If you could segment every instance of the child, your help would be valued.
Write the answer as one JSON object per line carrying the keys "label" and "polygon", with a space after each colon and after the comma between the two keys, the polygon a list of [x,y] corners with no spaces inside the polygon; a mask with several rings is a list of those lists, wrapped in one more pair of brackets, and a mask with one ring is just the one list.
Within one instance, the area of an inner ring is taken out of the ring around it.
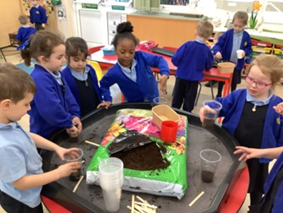
{"label": "child", "polygon": [[173,94],[172,107],[180,109],[183,103],[183,110],[190,112],[193,110],[196,97],[197,93],[198,85],[199,81],[203,79],[203,73],[204,69],[208,70],[212,67],[213,57],[211,52],[209,48],[206,44],[206,40],[210,37],[213,31],[213,26],[210,22],[206,21],[202,21],[198,23],[196,31],[196,39],[193,41],[189,41],[183,44],[172,57],[172,63],[178,67],[176,73],[176,80]]}
{"label": "child", "polygon": [[1,158],[0,163],[0,205],[7,213],[43,213],[40,196],[42,186],[67,176],[77,171],[80,167],[80,162],[74,162],[63,165],[54,170],[44,173],[42,169],[42,158],[38,153],[36,147],[43,148],[51,151],[55,151],[62,160],[65,153],[77,151],[75,148],[67,149],[61,147],[35,134],[26,132],[17,122],[30,108],[30,103],[36,91],[35,83],[30,76],[26,73],[12,64],[2,63],[0,66],[0,116],[0,154]]}
{"label": "child", "polygon": [[274,148],[266,149],[257,149],[249,148],[241,146],[236,146],[235,154],[243,153],[239,159],[245,161],[254,158],[265,158],[278,159],[272,168],[272,169],[265,182],[264,186],[265,196],[261,199],[259,203],[249,206],[250,210],[249,213],[268,212],[275,212],[273,213],[281,212],[283,208],[282,196],[283,190],[283,186],[282,182],[283,178],[283,147]]}
{"label": "child", "polygon": [[36,59],[37,63],[31,75],[35,82],[37,87],[37,92],[31,104],[31,110],[29,111],[30,117],[30,131],[38,134],[46,138],[50,138],[55,133],[61,129],[66,128],[68,134],[72,137],[77,137],[83,128],[79,117],[80,113],[80,110],[78,105],[64,78],[61,78],[61,72],[59,71],[65,61],[65,46],[63,41],[59,36],[47,31],[39,31],[31,37],[29,46],[21,51],[22,56],[27,66],[29,66],[31,57]]}
{"label": "child", "polygon": [[[87,44],[83,38],[77,37],[72,37],[67,39],[66,44],[66,54],[68,62],[68,66],[62,71],[62,74],[66,80],[77,102],[80,107],[81,116],[84,116],[97,108],[97,106],[101,103],[102,99],[100,89],[98,83],[97,77],[95,71],[91,66],[87,64],[87,56],[89,55],[88,50]],[[107,107],[111,104],[109,101]]]}
{"label": "child", "polygon": [[[216,59],[221,59],[225,61],[230,61],[236,64],[236,66],[233,72],[233,77],[231,87],[231,91],[234,91],[239,83],[241,83],[241,73],[244,66],[245,56],[252,54],[252,44],[250,36],[248,32],[244,31],[244,28],[247,24],[248,18],[248,14],[245,12],[239,11],[235,13],[232,21],[233,25],[233,29],[230,29],[223,34],[219,39],[212,49],[212,50],[215,55]],[[218,90],[217,97],[222,97],[222,91],[224,83],[219,81],[218,86]],[[242,59],[238,59],[236,51],[240,49],[244,51]]]}
{"label": "child", "polygon": [[112,98],[110,94],[109,87],[116,83],[118,84],[127,102],[151,102],[154,98],[159,96],[157,83],[150,67],[158,67],[161,73],[160,82],[161,87],[160,89],[163,94],[166,94],[166,85],[169,74],[169,69],[168,65],[163,57],[151,54],[141,51],[136,51],[135,49],[138,44],[136,37],[132,34],[133,30],[133,27],[130,22],[122,22],[117,27],[117,33],[112,42],[115,48],[115,51],[119,61],[106,73],[100,82],[102,94],[105,102],[100,104],[99,107],[105,106],[107,102],[112,102]]}
{"label": "child", "polygon": [[25,15],[20,15],[18,19],[22,26],[19,28],[17,34],[16,39],[20,41],[22,43],[23,43],[29,39],[31,35],[32,35],[37,32],[36,31],[35,28],[31,27],[33,26],[28,25],[28,17]]}
{"label": "child", "polygon": [[30,22],[33,24],[35,24],[35,28],[37,31],[40,30],[44,29],[47,22],[46,10],[39,4],[39,0],[31,0],[31,4],[32,6],[30,10]]}
{"label": "child", "polygon": [[[217,98],[216,100],[222,104],[222,108],[219,114],[219,117],[225,116],[222,126],[237,139],[241,146],[246,146],[254,148],[271,148],[283,145],[283,132],[282,130],[283,124],[281,123],[283,116],[277,114],[272,108],[283,101],[281,98],[273,94],[273,90],[283,74],[283,63],[280,58],[273,55],[268,55],[262,54],[254,59],[254,60],[247,69],[247,74],[246,79],[247,85],[247,89],[240,89],[233,92],[224,98]],[[258,203],[264,193],[263,189],[263,185],[268,173],[268,165],[269,159],[252,159],[247,162],[250,174],[250,183],[248,192],[250,193],[251,201],[251,205]],[[206,107],[202,107],[200,110],[200,118],[203,123],[204,116],[210,109]]]}

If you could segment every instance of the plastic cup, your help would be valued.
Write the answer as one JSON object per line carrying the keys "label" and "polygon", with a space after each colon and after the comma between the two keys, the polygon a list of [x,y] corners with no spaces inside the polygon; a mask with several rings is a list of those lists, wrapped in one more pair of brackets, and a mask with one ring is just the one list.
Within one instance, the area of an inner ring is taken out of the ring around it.
{"label": "plastic cup", "polygon": [[157,104],[166,105],[168,103],[168,99],[165,97],[155,97],[153,100],[154,103]]}
{"label": "plastic cup", "polygon": [[201,178],[203,182],[208,183],[212,183],[219,163],[222,157],[220,153],[214,150],[210,149],[204,149],[200,152],[201,164]]}
{"label": "plastic cup", "polygon": [[[64,160],[66,163],[75,162],[81,162],[84,154],[82,149],[78,148],[77,152],[76,150],[78,156],[77,156],[73,153],[76,151],[72,151],[64,154]],[[69,178],[71,179],[69,180],[75,181],[79,180],[81,175],[81,168],[77,170],[77,172],[70,174]]]}
{"label": "plastic cup", "polygon": [[215,121],[217,118],[221,109],[222,109],[222,104],[216,101],[212,100],[207,100],[203,102],[203,106],[207,106],[215,111],[215,113],[209,112],[204,115],[204,120],[202,124],[202,127],[209,130],[213,130]]}
{"label": "plastic cup", "polygon": [[238,59],[242,59],[243,57],[243,55],[244,51],[240,49],[241,50],[237,50],[237,52],[236,50],[237,56]]}
{"label": "plastic cup", "polygon": [[178,125],[177,123],[173,121],[167,120],[168,121],[163,121],[161,124],[161,138],[164,142],[169,143],[174,143],[176,140]]}
{"label": "plastic cup", "polygon": [[99,169],[100,185],[102,189],[104,201],[105,203],[105,207],[108,212],[117,212],[120,208],[120,203],[122,190],[122,186],[124,181],[123,170],[123,163],[120,159],[112,157],[110,157],[110,158],[102,160],[99,165]]}

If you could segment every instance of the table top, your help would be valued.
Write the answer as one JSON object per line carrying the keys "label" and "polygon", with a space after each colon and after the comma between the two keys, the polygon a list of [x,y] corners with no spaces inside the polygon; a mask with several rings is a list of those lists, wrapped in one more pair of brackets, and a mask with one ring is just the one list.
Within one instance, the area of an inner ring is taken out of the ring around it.
{"label": "table top", "polygon": [[[147,194],[135,193],[154,205],[159,206],[161,212],[189,212],[194,213],[207,212],[216,212],[225,197],[230,196],[231,190],[239,178],[238,174],[242,168],[236,156],[233,154],[234,148],[237,143],[233,137],[217,125],[211,133],[203,129],[198,117],[189,113],[180,110],[176,110],[177,113],[188,117],[187,161],[187,176],[188,188],[184,197],[180,200],[174,197],[167,197]],[[82,134],[77,138],[69,138],[65,131],[57,134],[52,140],[64,147],[81,147],[84,151],[85,164],[82,169],[84,174],[86,168],[95,152],[97,147],[84,143],[84,140],[90,140],[100,144],[115,117],[117,110],[127,108],[151,109],[154,104],[146,103],[124,103],[115,105],[107,109],[98,109],[88,116],[82,119],[84,128]],[[75,212],[104,212],[104,203],[100,186],[87,185],[84,178],[76,193],[71,192],[77,182],[71,182],[68,178],[64,178],[46,186],[42,193],[61,205]],[[222,159],[215,176],[214,182],[209,184],[202,182],[200,176],[200,161],[199,152],[205,148],[211,148],[216,150],[222,154]],[[44,171],[48,171],[60,165],[60,161],[56,154],[52,152],[47,152],[42,154],[44,163]],[[134,192],[122,191],[121,208],[118,212],[127,212],[126,206],[130,204],[131,196]],[[206,193],[193,206],[189,207],[189,203],[202,191]],[[243,186],[237,189],[238,191],[247,192],[249,180],[245,180]],[[229,209],[235,213],[241,207],[244,197],[241,197],[234,210]]]}
{"label": "table top", "polygon": [[[117,60],[117,56],[115,55],[110,55],[112,56],[106,55],[104,55],[102,50],[95,52],[92,54],[91,55],[91,60],[106,64],[112,65],[116,64]],[[231,77],[231,73],[224,73],[226,74],[219,73],[217,68],[213,68],[208,71],[204,71],[204,76],[215,76],[219,78],[228,79],[232,78]],[[161,56],[165,59],[168,64],[170,70],[170,74],[173,75],[175,75],[175,71],[177,70],[177,67],[173,65],[172,61],[170,60],[173,59],[169,56],[167,56],[155,53],[148,51],[144,51],[155,55],[159,55]],[[154,68],[153,69],[155,72]]]}

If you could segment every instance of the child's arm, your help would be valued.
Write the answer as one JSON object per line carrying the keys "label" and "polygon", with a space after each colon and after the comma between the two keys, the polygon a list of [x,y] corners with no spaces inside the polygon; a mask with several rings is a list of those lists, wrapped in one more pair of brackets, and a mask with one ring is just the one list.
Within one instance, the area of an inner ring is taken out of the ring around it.
{"label": "child's arm", "polygon": [[20,190],[24,190],[42,186],[62,178],[67,176],[77,171],[81,166],[82,165],[78,162],[70,162],[72,163],[67,163],[63,165],[62,165],[56,169],[45,173],[30,175],[25,175],[19,179],[13,182],[13,184],[16,188]]}
{"label": "child's arm", "polygon": [[250,148],[242,146],[236,146],[236,151],[234,151],[234,154],[238,154],[242,153],[242,154],[239,159],[240,162],[241,160],[245,161],[252,158],[268,158],[275,159],[279,157],[283,150],[283,147],[272,148],[266,149],[260,149]]}
{"label": "child's arm", "polygon": [[111,104],[112,100],[112,97],[110,91],[110,87],[115,83],[113,77],[111,75],[111,70],[109,70],[103,77],[100,82],[100,86],[101,94],[105,102],[110,102]]}
{"label": "child's arm", "polygon": [[215,54],[216,58],[221,59],[222,59],[222,55],[221,53],[225,43],[226,43],[226,38],[228,34],[227,31],[220,37],[219,38],[217,42],[213,47],[212,50],[214,56]]}
{"label": "child's arm", "polygon": [[185,43],[179,47],[174,55],[173,55],[171,60],[174,65],[178,67],[181,60],[182,60],[183,56],[184,55],[186,51],[186,47],[190,45],[190,42],[187,42]]}
{"label": "child's arm", "polygon": [[252,49],[252,41],[250,36],[248,33],[247,38],[244,44],[244,56],[242,57],[249,56],[251,53],[252,55],[253,50]]}

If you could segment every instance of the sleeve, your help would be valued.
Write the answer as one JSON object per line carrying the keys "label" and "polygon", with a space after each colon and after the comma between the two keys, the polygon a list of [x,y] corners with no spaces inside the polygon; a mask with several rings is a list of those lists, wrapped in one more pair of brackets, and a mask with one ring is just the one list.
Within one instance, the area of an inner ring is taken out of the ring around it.
{"label": "sleeve", "polygon": [[33,8],[31,8],[30,11],[30,21],[33,25],[34,24],[33,17]]}
{"label": "sleeve", "polygon": [[229,110],[231,110],[232,105],[233,107],[234,99],[234,93],[232,92],[225,97],[224,98],[220,97],[216,98],[215,100],[221,103],[222,104],[222,108],[218,116],[219,117],[225,117],[227,114]]}
{"label": "sleeve", "polygon": [[17,33],[16,38],[16,39],[21,42],[23,42],[22,37],[22,31],[20,27]]}
{"label": "sleeve", "polygon": [[27,171],[26,170],[25,158],[23,153],[22,152],[18,147],[14,146],[5,146],[0,149],[0,154],[1,158],[0,163],[0,180],[1,180],[5,183],[11,183],[19,179],[25,175],[26,175]]}
{"label": "sleeve", "polygon": [[205,64],[205,70],[210,70],[212,68],[213,62],[213,56],[210,49],[208,47],[208,55],[207,60]]}
{"label": "sleeve", "polygon": [[34,96],[34,100],[33,100],[40,115],[46,122],[53,126],[56,126],[62,128],[68,128],[72,127],[72,115],[68,112],[66,111],[64,107],[63,107],[65,103],[62,103],[62,102],[57,91],[56,92],[56,87],[51,79],[44,75],[40,81],[39,81],[35,79],[35,80],[37,91],[36,95]]}
{"label": "sleeve", "polygon": [[69,112],[73,118],[75,115],[76,117],[80,117],[80,108],[75,99],[73,94],[70,89],[67,83],[65,83],[65,87],[66,91],[65,90],[66,96],[65,94],[65,99],[68,104]]}
{"label": "sleeve", "polygon": [[226,42],[227,36],[227,32],[229,31],[226,31],[221,37],[220,35],[218,42],[213,46],[212,51],[213,55],[214,55],[219,52],[222,52],[222,50],[224,46],[224,45]]}
{"label": "sleeve", "polygon": [[247,33],[246,45],[244,47],[245,55],[247,56],[251,55],[253,51],[252,48],[252,41],[250,35]]}
{"label": "sleeve", "polygon": [[113,68],[111,68],[103,77],[100,82],[100,86],[101,94],[103,98],[104,101],[107,101],[112,102],[112,98],[110,92],[110,87],[117,82],[114,81],[114,79],[111,73]]}
{"label": "sleeve", "polygon": [[180,62],[183,58],[184,53],[185,55],[186,49],[186,45],[187,47],[186,43],[184,44],[180,47],[178,48],[176,52],[172,57],[172,63],[176,66],[178,67],[180,63]]}
{"label": "sleeve", "polygon": [[169,76],[169,67],[166,61],[163,57],[158,55],[154,55],[149,53],[142,52],[142,58],[143,56],[148,66],[158,68],[160,70],[160,74]]}
{"label": "sleeve", "polygon": [[41,8],[41,22],[45,24],[46,22],[47,24],[47,20],[46,11],[42,6]]}

